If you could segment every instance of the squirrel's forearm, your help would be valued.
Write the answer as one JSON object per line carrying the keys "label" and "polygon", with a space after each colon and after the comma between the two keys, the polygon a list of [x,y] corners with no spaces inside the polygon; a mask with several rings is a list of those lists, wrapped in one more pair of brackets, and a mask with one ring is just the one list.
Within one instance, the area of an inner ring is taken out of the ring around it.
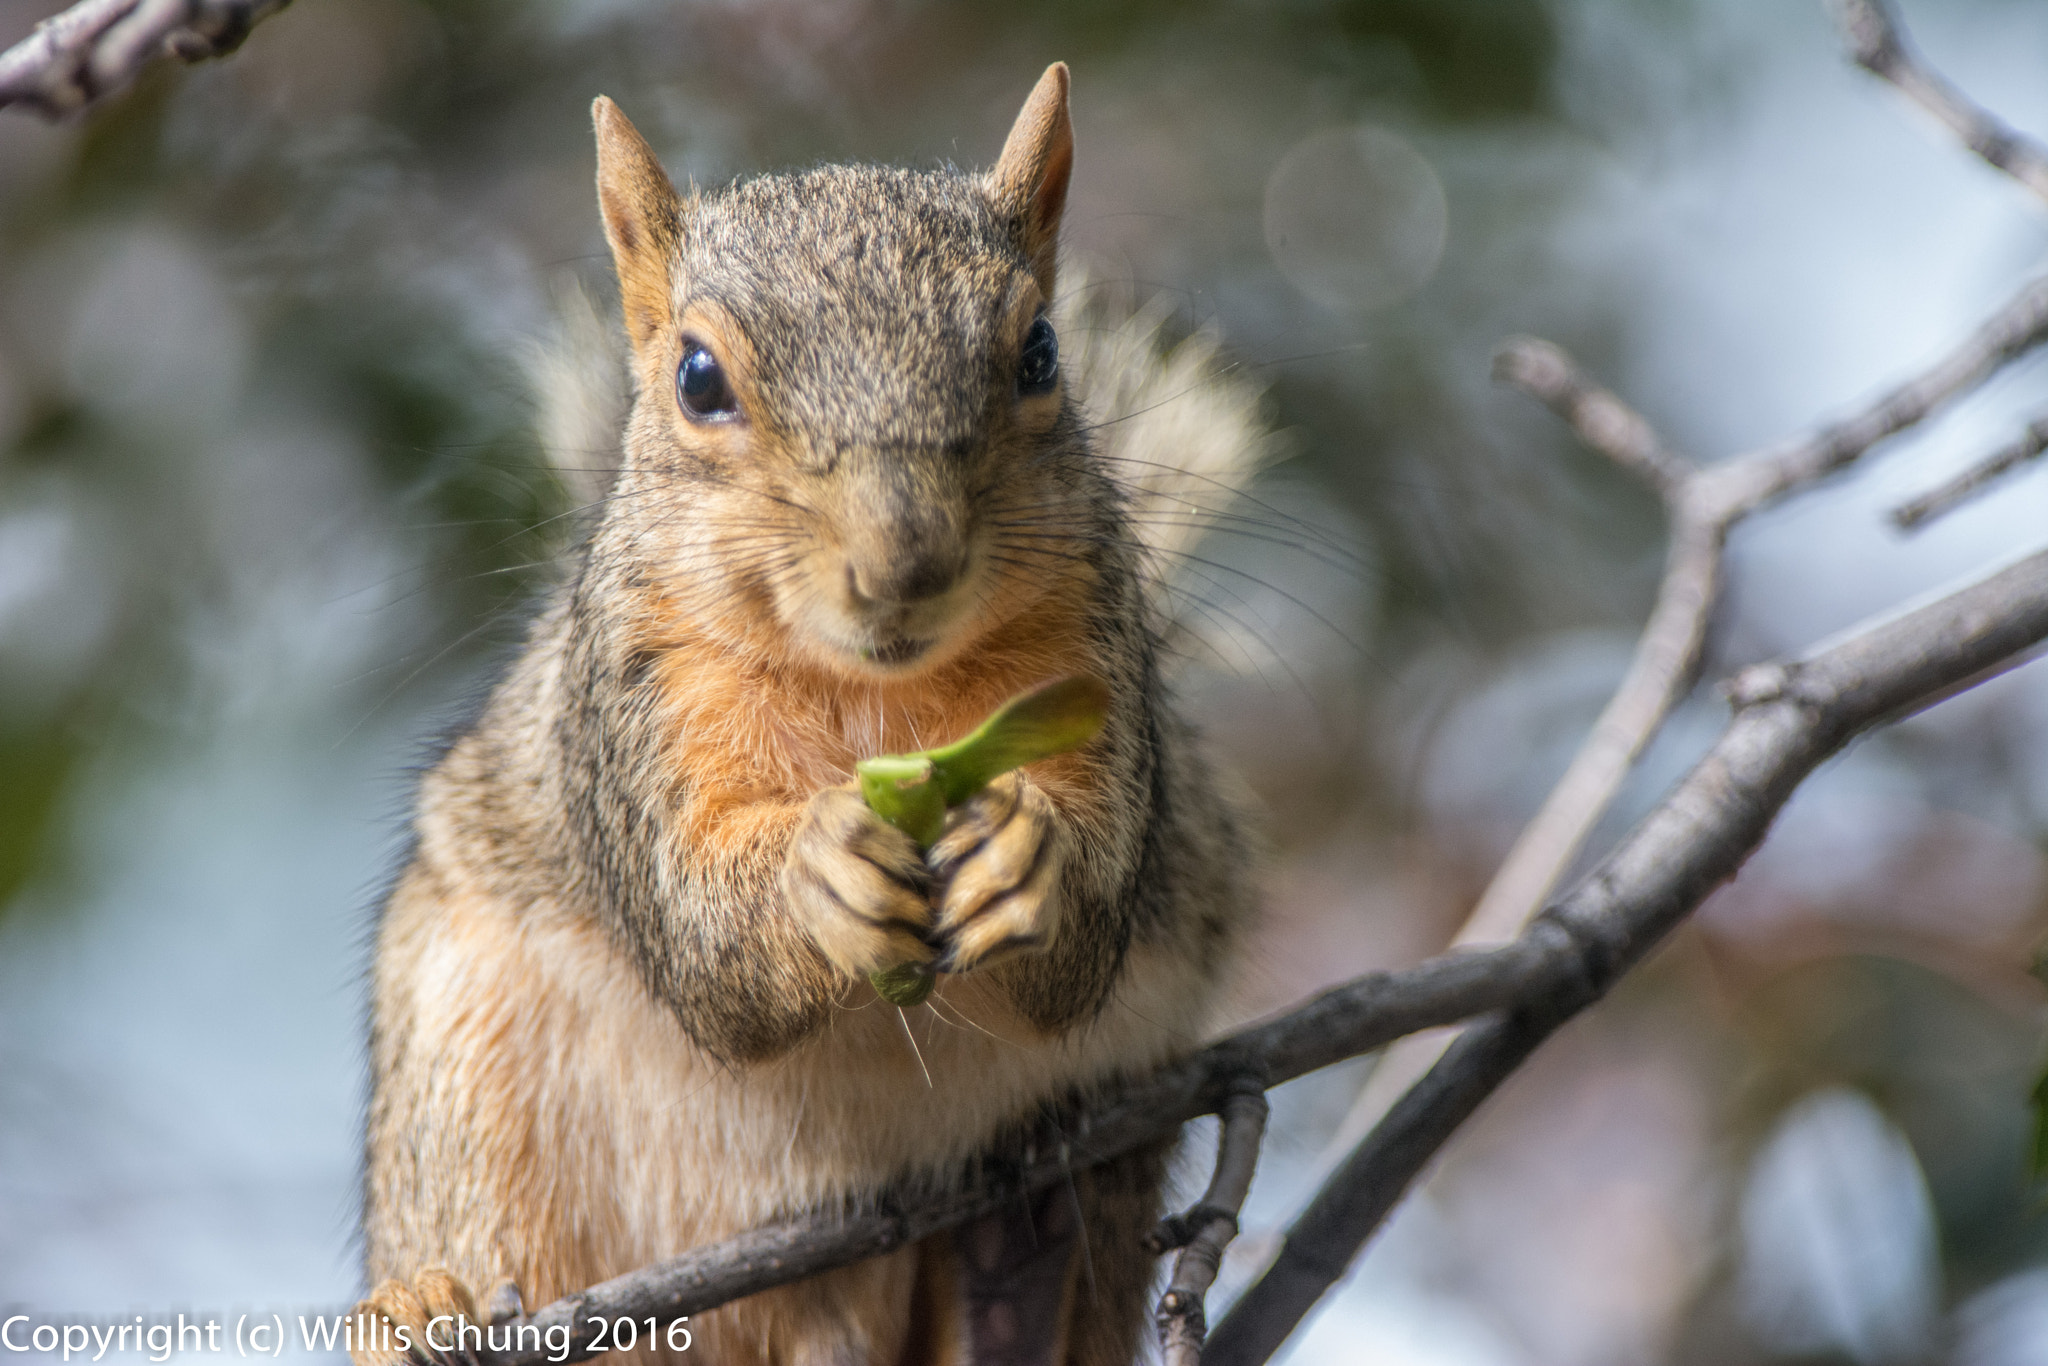
{"label": "squirrel's forearm", "polygon": [[687,811],[663,841],[666,866],[655,879],[664,895],[639,898],[627,915],[629,932],[645,951],[639,956],[653,992],[670,1005],[691,1037],[703,1050],[729,1063],[761,1061],[784,1053],[821,1028],[844,986],[784,904],[779,873],[804,805],[784,799],[741,803],[720,803],[715,815]]}

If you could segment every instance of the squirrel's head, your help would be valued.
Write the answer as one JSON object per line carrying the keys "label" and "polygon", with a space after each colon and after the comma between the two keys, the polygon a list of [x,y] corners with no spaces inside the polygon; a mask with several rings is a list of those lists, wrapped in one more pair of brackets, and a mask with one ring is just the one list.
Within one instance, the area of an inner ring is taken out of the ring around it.
{"label": "squirrel's head", "polygon": [[772,629],[810,658],[856,676],[908,675],[959,653],[996,625],[1028,609],[1082,562],[1055,543],[1085,521],[1080,422],[1063,386],[1051,321],[1057,236],[1073,158],[1064,64],[1048,68],[1024,106],[994,168],[983,175],[846,165],[747,180],[723,190],[679,196],[644,140],[608,98],[595,101],[600,207],[617,268],[638,391],[606,529],[625,539],[642,572],[714,628]]}

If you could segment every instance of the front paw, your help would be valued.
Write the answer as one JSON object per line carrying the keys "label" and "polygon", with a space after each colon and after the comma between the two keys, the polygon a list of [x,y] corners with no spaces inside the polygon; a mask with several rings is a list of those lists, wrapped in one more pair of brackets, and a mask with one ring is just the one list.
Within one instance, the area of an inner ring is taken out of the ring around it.
{"label": "front paw", "polygon": [[1056,936],[1064,913],[1059,887],[1068,854],[1068,832],[1044,791],[1017,772],[999,778],[949,814],[945,833],[927,856],[941,890],[932,934],[944,952],[935,967],[947,973],[986,965],[1013,953],[1045,950]]}
{"label": "front paw", "polygon": [[354,1366],[461,1366],[477,1359],[471,1350],[484,1345],[479,1331],[485,1325],[520,1315],[522,1311],[519,1289],[511,1280],[500,1281],[482,1315],[468,1287],[445,1268],[429,1267],[409,1280],[386,1279],[355,1307],[355,1322],[372,1326],[365,1339],[351,1345]]}
{"label": "front paw", "polygon": [[785,901],[830,963],[848,974],[867,974],[905,963],[927,963],[935,953],[926,938],[932,921],[927,867],[914,841],[876,815],[864,802],[855,784],[821,790],[811,800],[788,849],[780,879]]}

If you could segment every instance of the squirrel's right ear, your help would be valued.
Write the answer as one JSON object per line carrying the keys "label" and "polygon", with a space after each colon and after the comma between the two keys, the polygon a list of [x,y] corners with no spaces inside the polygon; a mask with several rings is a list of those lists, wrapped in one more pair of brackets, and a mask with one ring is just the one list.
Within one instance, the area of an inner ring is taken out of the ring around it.
{"label": "squirrel's right ear", "polygon": [[1073,137],[1068,108],[1069,72],[1064,62],[1048,66],[1015,120],[997,164],[987,175],[986,184],[999,210],[1017,223],[1023,249],[1047,301],[1052,298],[1059,229],[1073,163]]}
{"label": "squirrel's right ear", "polygon": [[645,140],[612,100],[601,95],[592,103],[597,145],[597,191],[606,234],[616,265],[626,328],[636,350],[643,347],[670,324],[673,307],[672,271],[682,242],[682,205],[673,185]]}

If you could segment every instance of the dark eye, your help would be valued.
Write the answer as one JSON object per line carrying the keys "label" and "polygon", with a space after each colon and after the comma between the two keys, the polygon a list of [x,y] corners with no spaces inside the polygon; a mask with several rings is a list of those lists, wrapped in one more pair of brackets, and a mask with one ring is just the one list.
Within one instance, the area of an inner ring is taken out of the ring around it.
{"label": "dark eye", "polygon": [[738,406],[722,367],[709,350],[695,340],[686,340],[677,378],[679,402],[686,413],[695,420],[719,420],[738,416]]}
{"label": "dark eye", "polygon": [[1040,394],[1050,390],[1058,376],[1058,340],[1052,325],[1044,316],[1039,316],[1033,323],[1026,336],[1019,361],[1018,388],[1022,394]]}

